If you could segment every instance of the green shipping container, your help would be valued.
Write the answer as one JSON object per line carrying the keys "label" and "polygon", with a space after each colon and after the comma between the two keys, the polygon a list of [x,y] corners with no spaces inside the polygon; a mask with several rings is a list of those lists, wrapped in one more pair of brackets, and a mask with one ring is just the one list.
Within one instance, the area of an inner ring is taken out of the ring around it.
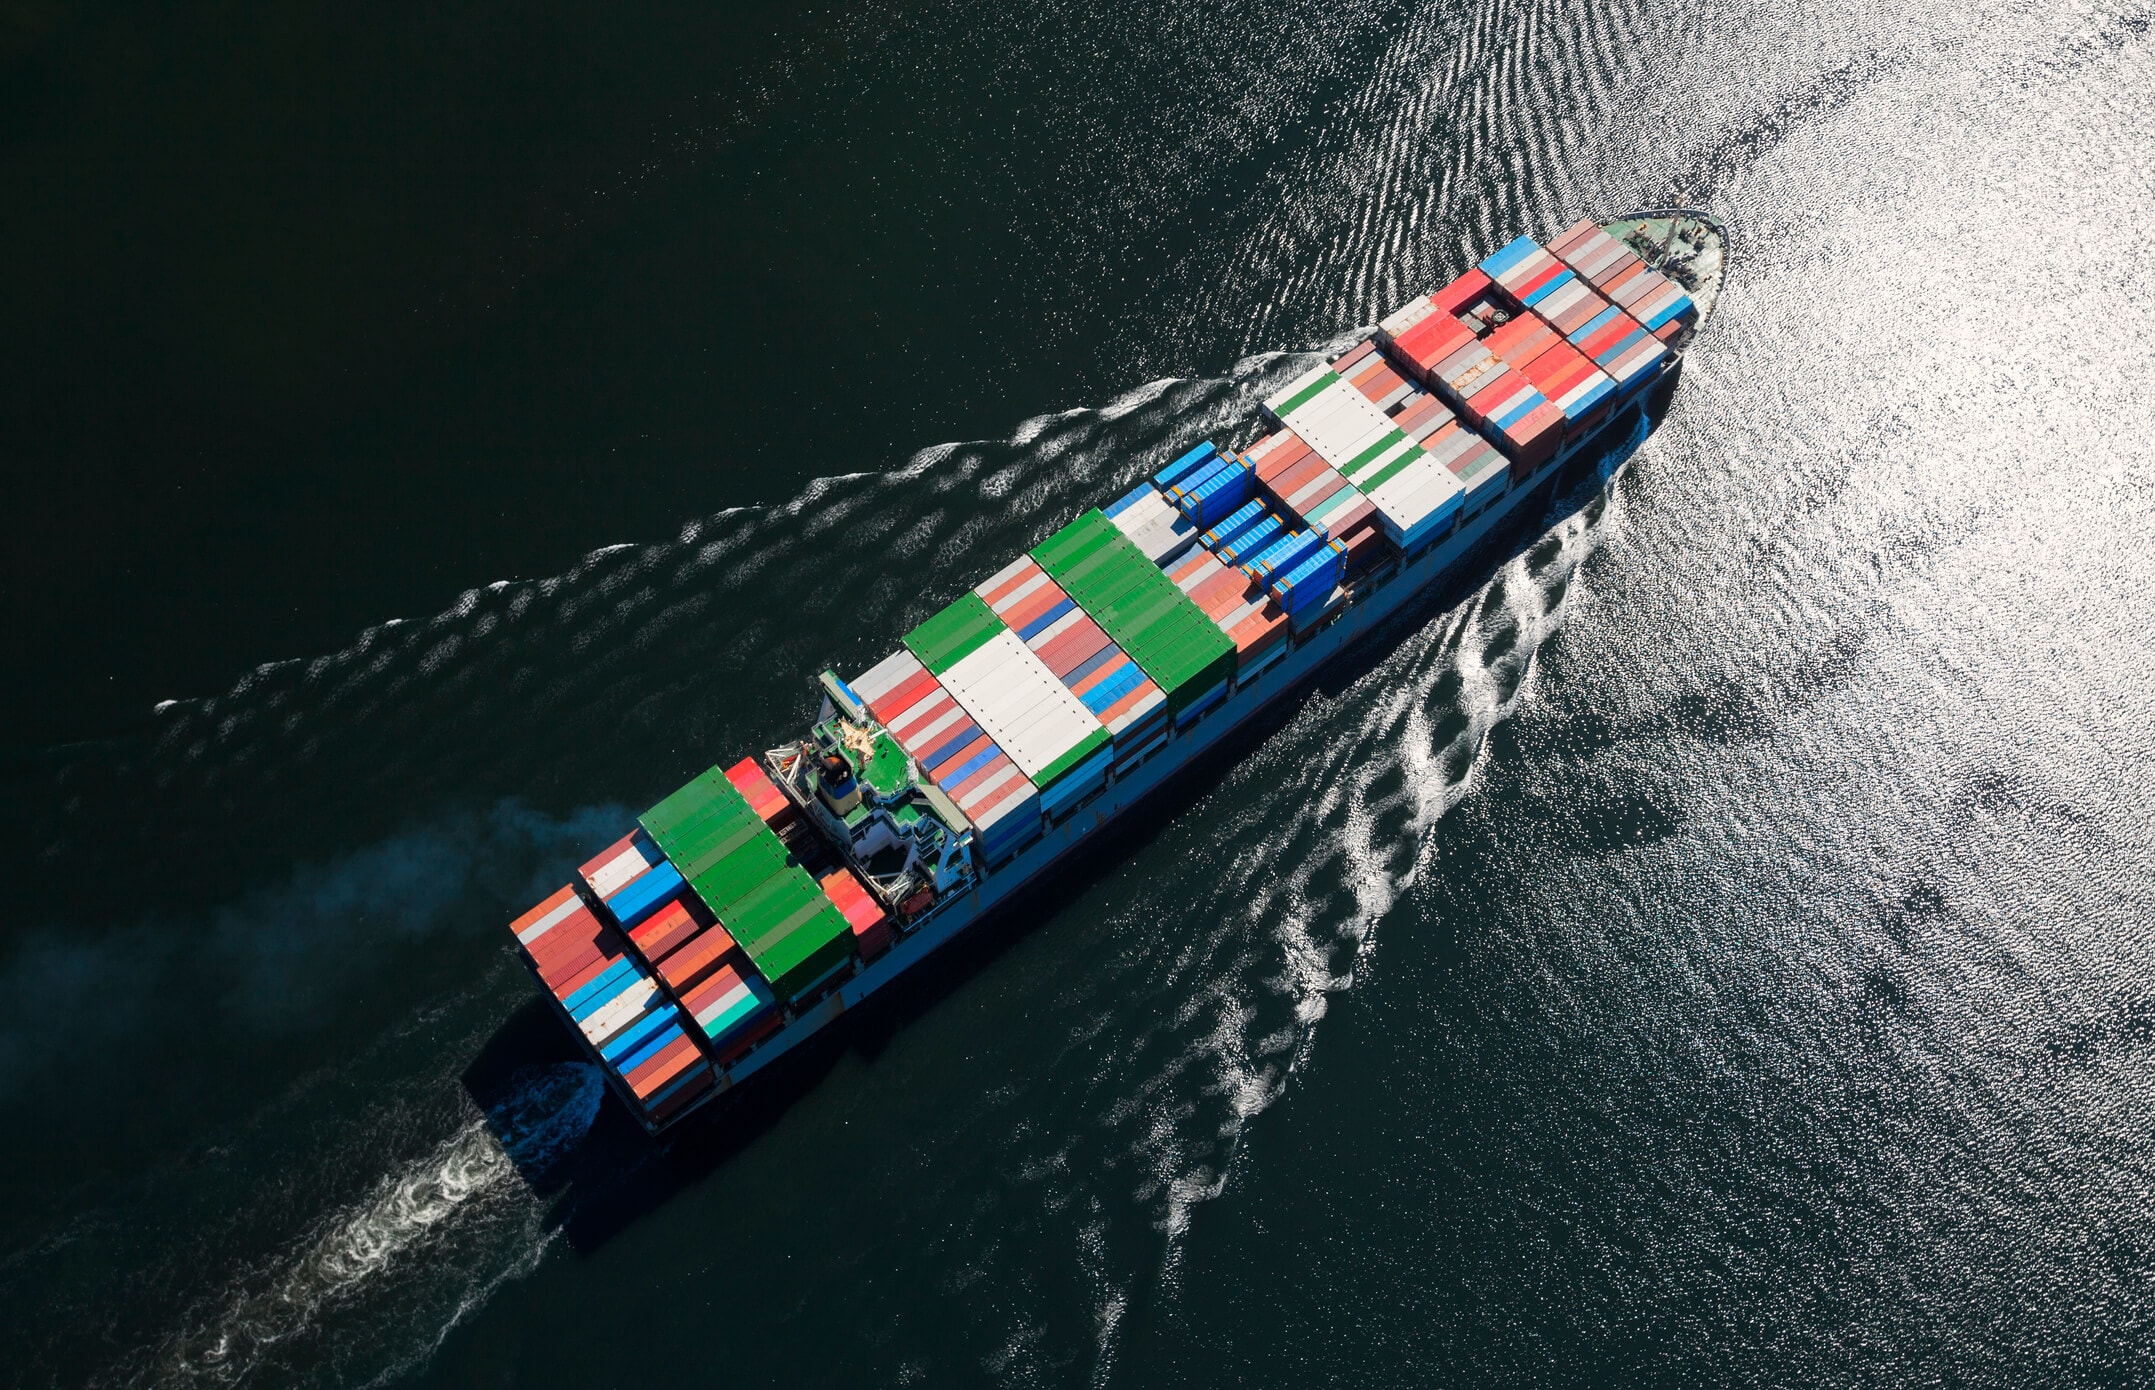
{"label": "green shipping container", "polygon": [[744,803],[737,807],[723,807],[714,803],[713,814],[677,826],[664,840],[659,840],[660,847],[685,878],[693,879],[755,839],[773,834],[754,811]]}
{"label": "green shipping container", "polygon": [[729,929],[767,980],[784,997],[792,999],[851,954],[855,946],[851,927],[815,882],[804,871],[794,868],[785,870],[737,904]]}
{"label": "green shipping container", "polygon": [[716,803],[746,807],[746,801],[726,777],[722,769],[713,766],[639,817],[640,826],[659,843],[678,826],[709,812]]}
{"label": "green shipping container", "polygon": [[1228,677],[1235,668],[1235,649],[1231,640],[1161,571],[1154,565],[1098,509],[1088,511],[1038,546],[1032,556],[1166,694],[1170,711],[1176,713]]}
{"label": "green shipping container", "polygon": [[976,593],[969,591],[940,612],[905,635],[904,643],[932,674],[939,676],[1004,630],[1004,624]]}
{"label": "green shipping container", "polygon": [[790,858],[781,842],[766,830],[765,836],[751,840],[717,863],[699,873],[690,880],[691,886],[716,917],[729,924],[738,904],[768,880],[788,867]]}
{"label": "green shipping container", "polygon": [[838,910],[825,901],[809,919],[779,939],[768,940],[750,957],[778,994],[790,1002],[854,954],[855,941],[850,925]]}

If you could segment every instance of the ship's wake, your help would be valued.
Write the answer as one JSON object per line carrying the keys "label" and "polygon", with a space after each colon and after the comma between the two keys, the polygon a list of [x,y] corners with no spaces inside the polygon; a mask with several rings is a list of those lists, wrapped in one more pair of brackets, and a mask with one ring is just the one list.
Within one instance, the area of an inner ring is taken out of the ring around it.
{"label": "ship's wake", "polygon": [[423,1358],[500,1284],[534,1268],[551,1240],[543,1206],[518,1175],[556,1159],[579,1140],[595,1118],[605,1086],[595,1067],[572,1064],[527,1070],[493,1114],[472,1117],[428,1153],[382,1176],[359,1201],[326,1214],[286,1250],[238,1276],[208,1315],[173,1336],[123,1379],[154,1385],[232,1385],[267,1379],[375,1383],[392,1378]]}

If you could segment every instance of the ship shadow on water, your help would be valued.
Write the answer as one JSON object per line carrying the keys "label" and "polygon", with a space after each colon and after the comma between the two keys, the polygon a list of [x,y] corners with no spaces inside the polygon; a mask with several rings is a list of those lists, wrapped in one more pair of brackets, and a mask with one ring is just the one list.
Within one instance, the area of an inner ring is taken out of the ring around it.
{"label": "ship shadow on water", "polygon": [[1086,891],[1209,793],[1222,773],[1243,759],[1292,719],[1311,691],[1336,699],[1381,664],[1404,636],[1478,592],[1503,565],[1535,548],[1554,526],[1603,498],[1619,469],[1660,426],[1681,369],[1614,425],[1608,448],[1568,465],[1444,581],[1412,601],[1107,826],[1022,892],[728,1096],[698,1111],[673,1131],[654,1139],[611,1099],[603,1105],[578,1143],[537,1148],[522,1143],[517,1102],[534,1067],[593,1066],[553,1009],[536,995],[491,1036],[460,1080],[533,1193],[554,1204],[547,1221],[580,1253],[590,1253],[683,1190],[702,1184],[771,1129],[849,1053],[871,1067],[893,1037],[991,964],[1048,916],[1036,905],[1068,901]]}

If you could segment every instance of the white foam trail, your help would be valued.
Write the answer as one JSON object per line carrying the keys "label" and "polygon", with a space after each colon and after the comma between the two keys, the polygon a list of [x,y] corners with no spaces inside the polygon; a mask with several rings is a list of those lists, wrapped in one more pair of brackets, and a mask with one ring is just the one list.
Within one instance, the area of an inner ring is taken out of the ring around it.
{"label": "white foam trail", "polygon": [[[1219,969],[1188,1007],[1213,1010],[1211,1021],[1145,1089],[1132,1150],[1149,1176],[1139,1192],[1164,1238],[1161,1282],[1172,1293],[1193,1209],[1226,1191],[1247,1126],[1285,1092],[1291,1073],[1308,1061],[1331,995],[1346,989],[1376,959],[1376,926],[1413,884],[1425,860],[1435,823],[1471,792],[1493,728],[1531,696],[1535,657],[1560,627],[1582,564],[1605,536],[1615,504],[1605,477],[1603,497],[1558,521],[1495,571],[1481,589],[1404,641],[1336,702],[1318,701],[1244,765],[1253,778],[1290,782],[1220,829],[1241,864],[1287,867],[1268,883],[1250,872],[1223,885],[1223,896],[1242,898],[1246,910],[1200,951],[1217,951],[1235,936],[1270,936],[1280,968],[1268,976],[1248,953]],[[1189,1102],[1159,1083],[1193,1068],[1207,1070],[1218,1144],[1194,1133]],[[1260,831],[1285,797],[1299,797],[1306,813]],[[1325,901],[1331,882],[1343,882],[1352,904]],[[1347,736],[1339,734],[1341,708],[1360,709]]]}
{"label": "white foam trail", "polygon": [[[431,1353],[452,1328],[504,1281],[533,1270],[553,1236],[543,1226],[544,1209],[519,1174],[543,1168],[583,1137],[596,1115],[605,1087],[595,1067],[566,1065],[531,1069],[492,1118],[474,1115],[427,1154],[386,1174],[360,1200],[325,1215],[283,1255],[240,1277],[214,1316],[171,1339],[131,1383],[232,1386],[289,1372],[277,1361],[282,1350],[297,1343],[348,1342],[323,1348],[331,1374],[371,1371],[376,1382],[404,1371]],[[367,1316],[371,1297],[386,1285],[419,1279],[422,1261],[444,1307],[431,1326],[408,1325],[409,1301],[393,1297],[388,1318]],[[327,1323],[356,1323],[343,1338],[331,1337]],[[467,1234],[484,1223],[494,1238],[472,1242]],[[492,1263],[473,1262],[478,1254],[492,1254]]]}

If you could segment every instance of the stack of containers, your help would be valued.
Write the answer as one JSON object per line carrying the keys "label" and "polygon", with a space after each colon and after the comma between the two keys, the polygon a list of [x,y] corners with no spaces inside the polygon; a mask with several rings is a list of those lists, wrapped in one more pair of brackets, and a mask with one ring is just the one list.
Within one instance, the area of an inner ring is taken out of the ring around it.
{"label": "stack of containers", "polygon": [[1566,265],[1530,237],[1521,235],[1480,263],[1478,269],[1515,302],[1530,307],[1562,295],[1577,278]]}
{"label": "stack of containers", "polygon": [[729,1066],[783,1024],[783,1017],[768,986],[750,969],[736,959],[721,961],[681,995],[683,1011],[692,1019],[696,1032],[705,1039],[705,1047],[721,1066]]}
{"label": "stack of containers", "polygon": [[1345,566],[1345,547],[1315,531],[1303,531],[1286,536],[1253,558],[1247,568],[1264,585],[1298,630],[1302,630],[1345,600],[1339,586]]}
{"label": "stack of containers", "polygon": [[1200,549],[1169,568],[1168,576],[1235,645],[1238,678],[1245,681],[1286,654],[1287,615],[1247,573]]}
{"label": "stack of containers", "polygon": [[571,885],[556,891],[510,925],[525,959],[648,1123],[660,1122],[713,1086],[715,1077],[682,1027],[683,1017],[630,955],[619,933],[602,923]]}
{"label": "stack of containers", "polygon": [[1460,321],[1459,314],[1492,290],[1490,278],[1476,269],[1430,294],[1419,296],[1380,322],[1377,339],[1390,345],[1393,356],[1413,378],[1432,388],[1440,380],[1449,380],[1447,369],[1457,376],[1482,358],[1468,350],[1476,344],[1480,329]]}
{"label": "stack of containers", "polygon": [[1608,298],[1627,311],[1648,330],[1664,340],[1697,320],[1697,306],[1680,287],[1646,266],[1638,255],[1611,237],[1591,219],[1582,219],[1551,242],[1549,249]]}
{"label": "stack of containers", "polygon": [[880,902],[849,868],[841,866],[820,878],[819,883],[826,896],[833,902],[852,928],[858,953],[865,962],[880,956],[890,943],[890,924],[888,915]]}
{"label": "stack of containers", "polygon": [[[906,645],[988,737],[1039,790],[1042,814],[1056,817],[1103,786],[1113,760],[1113,738],[1097,716],[999,616],[977,592],[967,593],[905,636]],[[1142,669],[1127,674],[1133,692],[1143,677]],[[1103,517],[1103,526],[1128,545]]]}
{"label": "stack of containers", "polygon": [[1656,377],[1666,349],[1555,255],[1523,236],[1504,246],[1479,267],[1509,294],[1539,317],[1611,378],[1618,396],[1626,395]]}
{"label": "stack of containers", "polygon": [[1452,403],[1467,421],[1484,432],[1526,472],[1532,472],[1553,457],[1563,442],[1568,415],[1515,366],[1491,351],[1480,338],[1493,318],[1513,310],[1486,271],[1477,269],[1430,295],[1418,298],[1386,318],[1379,329],[1407,369]]}
{"label": "stack of containers", "polygon": [[1522,373],[1567,417],[1566,437],[1582,438],[1600,424],[1616,394],[1613,382],[1536,315],[1529,312],[1492,331],[1485,341],[1492,350]]}
{"label": "stack of containers", "polygon": [[1254,488],[1254,474],[1248,461],[1207,441],[1186,452],[1155,477],[1153,482],[1195,528],[1202,531],[1216,526],[1248,500]]}
{"label": "stack of containers", "polygon": [[1249,509],[1256,509],[1256,515],[1208,534],[1206,547],[1225,565],[1240,565],[1246,563],[1249,558],[1290,530],[1286,522],[1271,510],[1267,499],[1258,499],[1247,505]]}
{"label": "stack of containers", "polygon": [[1235,669],[1236,645],[1098,510],[1086,512],[1033,550],[1032,557],[1141,668],[1166,696],[1170,713],[1178,724],[1187,725],[1225,695]]}
{"label": "stack of containers", "polygon": [[976,830],[975,857],[984,865],[998,864],[1032,841],[1041,831],[1039,791],[912,653],[903,648],[850,683],[872,712],[919,767],[954,802]]}
{"label": "stack of containers", "polygon": [[658,976],[668,989],[685,1002],[689,992],[700,985],[731,957],[737,946],[724,927],[712,923],[671,950],[656,966]]}
{"label": "stack of containers", "polygon": [[1395,423],[1407,437],[1422,444],[1432,435],[1456,420],[1453,413],[1435,393],[1417,390],[1389,410]]}
{"label": "stack of containers", "polygon": [[1327,366],[1304,374],[1265,402],[1267,409],[1367,496],[1376,509],[1389,540],[1403,550],[1412,550],[1447,528],[1458,510],[1462,491],[1452,474],[1405,434],[1364,395],[1348,386]]}
{"label": "stack of containers", "polygon": [[1187,552],[1197,539],[1198,529],[1174,507],[1154,483],[1146,482],[1105,508],[1105,515],[1158,567],[1165,568]]}
{"label": "stack of containers", "polygon": [[1381,551],[1381,524],[1373,504],[1297,434],[1283,429],[1262,440],[1248,452],[1260,481],[1285,513],[1345,544],[1357,563]]}
{"label": "stack of containers", "polygon": [[[705,1047],[722,1065],[738,1056],[780,1021],[767,986],[733,956],[738,946],[724,927],[705,920],[691,903],[701,903],[691,894],[676,894],[629,932],[629,940],[683,1009],[683,1031],[703,1039]],[[582,875],[595,893],[604,894],[649,877],[643,866],[658,860],[658,849],[641,829],[584,865]],[[713,1014],[710,982],[723,971],[736,988],[745,974],[750,983],[746,988],[760,1007],[719,1016]],[[726,774],[738,787],[750,771],[762,778],[753,760],[744,760]],[[767,820],[778,814],[764,796],[750,803]],[[765,777],[760,786],[784,803],[786,798]],[[789,819],[793,807],[786,801],[784,811]]]}
{"label": "stack of containers", "polygon": [[1454,423],[1433,436],[1426,445],[1431,454],[1449,469],[1465,490],[1460,513],[1463,518],[1479,514],[1506,490],[1508,483],[1515,475],[1504,459],[1478,433]]}
{"label": "stack of containers", "polygon": [[1112,738],[1118,761],[1167,732],[1167,697],[1121,649],[1068,596],[1030,556],[1022,556],[975,590],[995,614],[1098,719]]}
{"label": "stack of containers", "polygon": [[1507,294],[1512,301],[1530,308],[1566,335],[1608,307],[1605,300],[1531,238],[1522,236],[1504,246],[1481,263],[1478,269]]}
{"label": "stack of containers", "polygon": [[1332,369],[1380,409],[1389,414],[1397,404],[1416,392],[1414,385],[1386,360],[1374,339],[1362,342],[1331,363]]}
{"label": "stack of containers", "polygon": [[802,998],[852,961],[854,941],[850,925],[810,878],[792,863],[785,846],[721,770],[713,767],[641,816],[640,826],[678,868],[717,923],[725,928],[778,997],[792,1002]]}
{"label": "stack of containers", "polygon": [[656,971],[673,951],[685,945],[707,925],[697,917],[683,896],[675,896],[628,932],[631,943],[647,964]]}
{"label": "stack of containers", "polygon": [[745,758],[725,770],[727,778],[743,796],[758,816],[775,830],[783,831],[796,817],[796,808],[753,758]]}
{"label": "stack of containers", "polygon": [[1206,549],[1216,551],[1219,547],[1252,526],[1260,524],[1268,509],[1263,497],[1256,497],[1245,503],[1215,527],[1202,533],[1199,541]]}
{"label": "stack of containers", "polygon": [[1569,341],[1611,377],[1621,398],[1658,377],[1660,365],[1669,353],[1666,346],[1620,308],[1613,306],[1569,335]]}

